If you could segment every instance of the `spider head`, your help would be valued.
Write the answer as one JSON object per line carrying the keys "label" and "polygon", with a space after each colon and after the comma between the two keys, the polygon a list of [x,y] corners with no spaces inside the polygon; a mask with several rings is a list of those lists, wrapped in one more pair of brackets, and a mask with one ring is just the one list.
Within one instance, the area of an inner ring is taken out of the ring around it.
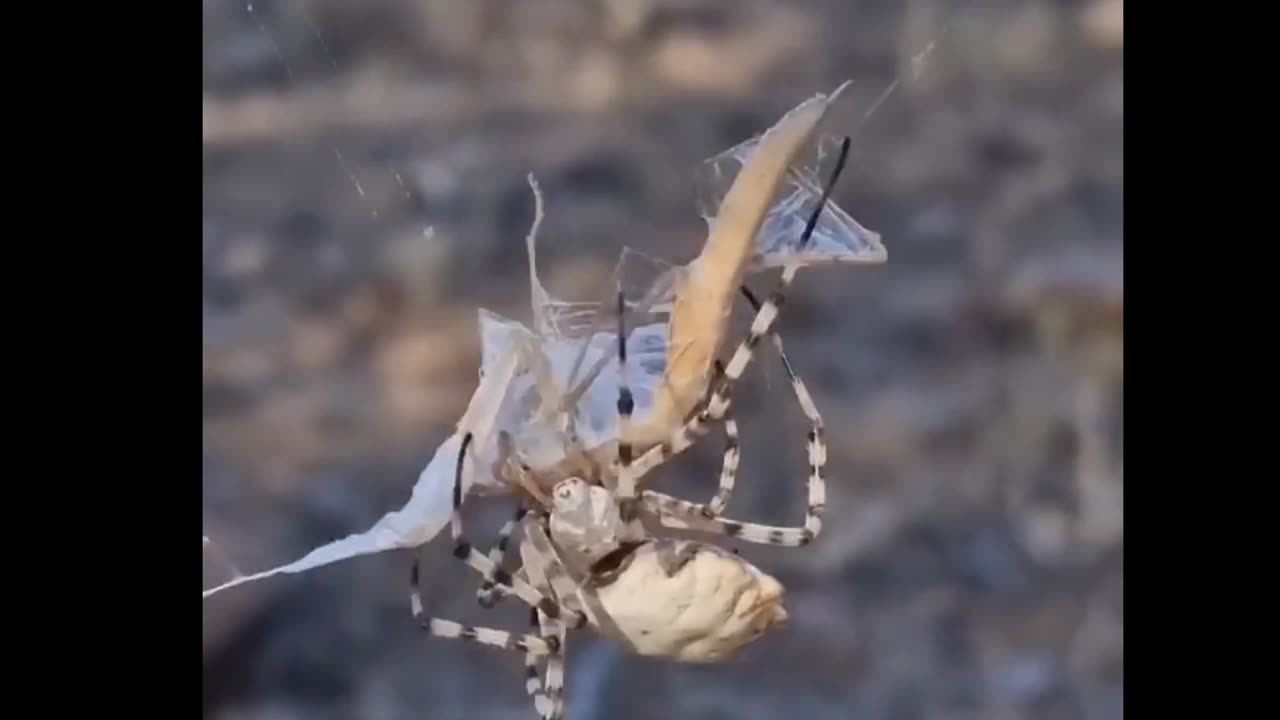
{"label": "spider head", "polygon": [[581,478],[571,477],[556,483],[553,492],[553,511],[565,513],[572,512],[589,506],[591,499],[591,486]]}
{"label": "spider head", "polygon": [[617,503],[607,489],[592,485],[580,479],[571,477],[557,483],[553,490],[550,523],[551,534],[554,541],[566,550],[583,556],[589,560],[594,560],[618,548],[623,527]]}

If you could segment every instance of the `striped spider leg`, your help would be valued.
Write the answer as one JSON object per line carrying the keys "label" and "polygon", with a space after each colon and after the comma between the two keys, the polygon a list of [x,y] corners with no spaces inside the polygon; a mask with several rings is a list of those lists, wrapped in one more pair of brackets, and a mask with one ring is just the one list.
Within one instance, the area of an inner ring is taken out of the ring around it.
{"label": "striped spider leg", "polygon": [[510,519],[500,529],[496,543],[489,553],[488,557],[491,567],[490,571],[486,572],[481,585],[477,592],[477,601],[482,607],[493,608],[500,595],[498,579],[498,574],[502,571],[512,535],[530,510],[522,503]]}
{"label": "striped spider leg", "polygon": [[[715,517],[721,515],[727,505],[733,491],[740,458],[739,440],[732,402],[726,405],[722,419],[725,431],[725,447],[722,462],[719,485],[715,494],[705,505],[698,508],[699,513],[707,517]],[[775,327],[769,332],[769,337],[777,352],[793,391],[811,427],[822,428],[822,422],[820,414],[802,379],[798,376],[788,358],[780,335]],[[724,376],[724,366],[718,359],[715,364],[713,382],[709,387],[707,403]],[[743,284],[741,292],[756,313],[760,311],[761,303],[748,287]]]}
{"label": "striped spider leg", "polygon": [[[507,573],[471,545],[464,536],[461,517],[462,473],[472,435],[468,434],[463,438],[459,454],[453,497],[454,508],[451,520],[451,532],[454,542],[453,555],[486,578],[492,578],[506,592],[517,596],[534,610],[539,620],[536,634],[521,635],[498,629],[469,626],[445,619],[426,616],[420,590],[419,575],[420,558],[415,557],[410,573],[410,603],[414,619],[425,632],[436,637],[461,639],[526,653],[526,665],[536,665],[539,659],[545,659],[550,670],[561,667],[559,656],[562,651],[562,621],[571,627],[579,627],[586,623],[586,616],[578,610],[564,606],[555,600],[553,585],[545,580],[546,574],[527,572],[528,580]],[[535,704],[544,717],[553,717],[557,700],[547,694],[535,693]]]}
{"label": "striped spider leg", "polygon": [[[531,608],[531,621],[542,637],[556,637],[558,653],[541,656],[526,650],[525,655],[526,679],[526,691],[533,698],[536,711],[544,718],[552,720],[562,717],[564,705],[564,659],[567,648],[567,628],[562,621],[549,615],[540,607]],[[545,553],[548,544],[541,527],[536,526],[539,517],[529,517],[525,526],[527,541],[520,543],[527,558],[523,572],[540,587],[547,588],[556,596],[571,599],[574,606],[581,607],[583,603],[578,589],[555,562],[554,553]],[[530,544],[545,551],[531,552]],[[539,663],[546,665],[539,679]],[[508,590],[503,585],[498,588]]]}
{"label": "striped spider leg", "polygon": [[[705,407],[668,442],[651,449],[633,464],[631,447],[622,432],[619,439],[617,495],[624,508],[638,501],[646,511],[657,515],[663,526],[697,530],[735,537],[754,543],[793,546],[807,545],[820,533],[825,502],[825,486],[822,473],[826,458],[822,421],[807,390],[794,373],[789,372],[795,392],[811,424],[808,436],[808,504],[803,527],[781,527],[742,522],[718,517],[723,504],[714,499],[704,506],[650,490],[637,492],[636,479],[673,455],[684,450],[708,430],[711,424],[725,418],[730,405],[731,389],[752,359],[757,345],[767,335],[777,336],[772,331],[799,264],[793,261],[785,266],[774,290],[755,315],[747,338],[739,344]],[[801,236],[800,248],[806,244],[847,160],[850,138],[844,137],[834,170]],[[623,384],[619,391],[618,410],[625,430],[632,406],[630,390],[625,385],[625,344],[620,333],[619,359]],[[727,495],[733,484],[732,473],[725,469],[717,496]],[[635,516],[636,510],[630,510],[627,517]]]}

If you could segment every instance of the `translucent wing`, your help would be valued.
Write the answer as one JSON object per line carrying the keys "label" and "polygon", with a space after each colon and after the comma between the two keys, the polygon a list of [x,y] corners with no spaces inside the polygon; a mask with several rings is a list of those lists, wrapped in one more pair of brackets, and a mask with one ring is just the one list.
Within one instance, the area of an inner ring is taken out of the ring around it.
{"label": "translucent wing", "polygon": [[[787,172],[777,200],[767,213],[756,239],[750,270],[754,271],[783,266],[789,261],[799,261],[801,265],[842,264],[879,264],[888,259],[879,234],[862,226],[834,202],[828,202],[820,216],[810,241],[802,251],[797,249],[804,228],[821,195],[822,164],[834,156],[832,138],[825,137],[817,144],[816,155],[808,164],[796,163]],[[725,195],[760,139],[756,137],[739,144],[704,161],[695,172],[700,214],[710,226]]]}
{"label": "translucent wing", "polygon": [[[523,358],[506,388],[506,395],[495,425],[512,436],[523,461],[536,472],[557,466],[566,456],[566,447],[579,444],[588,454],[605,447],[617,437],[616,408],[618,389],[616,290],[609,293],[608,301],[565,303],[545,295],[546,335],[530,332],[517,322],[481,311],[482,339],[487,365],[513,351]],[[667,358],[667,322],[677,269],[627,250],[614,275],[615,286],[625,289],[629,381],[635,401],[634,416],[641,421],[652,412],[657,389],[663,381]]]}

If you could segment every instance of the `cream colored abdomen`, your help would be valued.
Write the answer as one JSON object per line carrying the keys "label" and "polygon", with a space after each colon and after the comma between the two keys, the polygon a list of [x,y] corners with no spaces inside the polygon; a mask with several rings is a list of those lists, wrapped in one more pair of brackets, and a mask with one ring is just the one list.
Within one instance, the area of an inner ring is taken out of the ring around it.
{"label": "cream colored abdomen", "polygon": [[[600,602],[626,643],[641,655],[666,657],[686,662],[713,662],[726,659],[786,620],[782,585],[741,558],[717,547],[691,541],[665,539],[647,543],[635,552],[630,564],[613,583],[595,591]],[[697,551],[693,558],[669,576],[670,559],[680,552]]]}

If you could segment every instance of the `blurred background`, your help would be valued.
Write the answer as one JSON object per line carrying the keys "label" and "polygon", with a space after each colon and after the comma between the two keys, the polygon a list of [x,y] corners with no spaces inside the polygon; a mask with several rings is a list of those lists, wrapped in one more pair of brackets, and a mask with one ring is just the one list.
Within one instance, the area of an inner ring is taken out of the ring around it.
{"label": "blurred background", "polygon": [[[831,444],[826,531],[811,548],[742,547],[744,554],[787,584],[792,623],[730,664],[702,668],[628,657],[580,632],[570,647],[569,688],[572,720],[671,718],[1047,719],[1123,717],[1123,0],[592,0],[203,1],[203,531],[243,571],[266,569],[370,524],[405,501],[418,473],[453,426],[474,389],[479,358],[476,307],[529,320],[524,240],[534,212],[525,174],[536,173],[548,205],[539,245],[544,282],[561,299],[596,300],[624,245],[679,263],[695,255],[706,232],[693,194],[696,165],[767,127],[805,98],[855,80],[824,130],[854,137],[852,160],[834,200],[885,240],[888,264],[802,271],[780,326],[790,356],[823,410]],[[204,718],[235,719],[533,718],[518,655],[419,635],[408,611],[408,552],[376,555],[236,589],[203,602]],[[772,356],[753,368],[736,398],[744,452],[732,513],[746,520],[793,524],[804,516],[805,423]],[[475,580],[438,539],[424,550],[429,611],[463,621],[522,630],[527,615],[513,604],[486,613],[474,601]],[[656,475],[657,487],[691,498],[708,497],[718,481],[719,433]],[[469,534],[484,545],[510,513],[509,500],[471,502]],[[205,550],[205,587],[228,578],[218,554]]]}

